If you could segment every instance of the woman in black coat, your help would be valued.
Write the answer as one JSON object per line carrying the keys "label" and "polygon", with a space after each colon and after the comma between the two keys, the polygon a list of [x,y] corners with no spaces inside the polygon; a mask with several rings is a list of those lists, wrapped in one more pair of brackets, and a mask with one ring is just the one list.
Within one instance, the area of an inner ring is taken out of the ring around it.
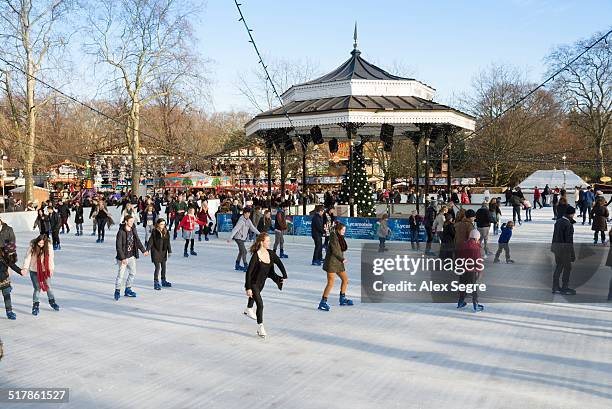
{"label": "woman in black coat", "polygon": [[78,201],[74,204],[73,208],[74,216],[75,214],[74,220],[76,227],[77,233],[76,231],[76,236],[82,236],[83,234],[83,222],[84,224],[83,208]]}
{"label": "woman in black coat", "polygon": [[34,223],[33,230],[34,230],[38,227],[40,235],[44,235],[48,237],[50,236],[51,227],[49,217],[45,212],[44,208],[39,208],[37,217]]}
{"label": "woman in black coat", "polygon": [[[173,285],[166,280],[166,263],[168,258],[171,253],[170,235],[166,227],[166,222],[162,217],[156,220],[155,226],[147,243],[147,248],[150,252],[152,261],[155,267],[154,278],[154,290],[161,290],[161,287],[170,287]],[[161,270],[161,286],[158,278]]]}

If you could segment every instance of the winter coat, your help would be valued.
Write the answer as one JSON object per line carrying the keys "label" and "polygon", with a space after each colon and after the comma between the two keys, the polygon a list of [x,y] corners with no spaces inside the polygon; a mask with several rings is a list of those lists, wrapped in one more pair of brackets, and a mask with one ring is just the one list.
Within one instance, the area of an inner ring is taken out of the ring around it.
{"label": "winter coat", "polygon": [[390,228],[388,226],[388,221],[386,220],[380,220],[379,225],[377,230],[377,234],[379,238],[388,238],[391,232]]}
{"label": "winter coat", "polygon": [[516,194],[512,194],[512,195],[509,200],[511,205],[514,207],[521,207],[522,205],[522,201],[520,196]]}
{"label": "winter coat", "polygon": [[236,223],[230,234],[230,239],[247,240],[249,231],[253,232],[257,235],[261,234],[253,224],[251,220],[242,216],[241,216]]}
{"label": "winter coat", "polygon": [[139,250],[144,253],[146,250],[142,244],[138,236],[136,227],[132,225],[131,231],[133,234],[134,241],[134,245],[132,251],[128,253],[128,233],[126,229],[125,230],[126,224],[121,224],[116,237],[116,259],[120,261],[127,259],[131,257],[139,258]]}
{"label": "winter coat", "polygon": [[[37,257],[34,256],[31,248],[29,248],[26,256],[23,262],[22,267],[23,269],[27,269],[29,271],[33,271],[37,272],[38,270],[37,261]],[[48,249],[49,267],[51,276],[54,272],[54,251],[50,246]],[[44,259],[43,264],[44,266]]]}
{"label": "winter coat", "polygon": [[433,231],[436,232],[442,232],[444,228],[444,224],[446,219],[444,214],[443,213],[439,213],[436,217],[433,224]]}
{"label": "winter coat", "polygon": [[7,262],[0,258],[0,290],[10,287],[11,285],[9,273],[9,268],[16,272],[17,274],[21,274],[20,268],[14,263],[7,265]]}
{"label": "winter coat", "polygon": [[458,249],[463,245],[463,243],[469,239],[470,232],[475,228],[471,221],[465,220],[454,223],[455,231],[455,248]]}
{"label": "winter coat", "polygon": [[263,217],[263,213],[261,211],[257,211],[252,213],[252,221],[255,226],[258,226],[260,221]]}
{"label": "winter coat", "polygon": [[75,224],[80,224],[84,223],[83,209],[82,206],[75,206],[73,210],[75,215],[75,216],[74,220]]}
{"label": "winter coat", "polygon": [[57,211],[59,214],[61,218],[66,219],[70,216],[71,213],[70,208],[66,203],[63,203],[62,205],[58,207]]}
{"label": "winter coat", "polygon": [[326,253],[323,265],[323,270],[329,273],[339,273],[345,271],[344,260],[345,260],[343,252],[341,249],[339,241],[337,234],[334,232],[330,235],[330,239],[328,245],[328,249]]}
{"label": "winter coat", "polygon": [[194,231],[197,224],[201,226],[206,225],[206,223],[200,220],[193,215],[187,214],[186,214],[181,221],[178,226],[179,229],[182,228],[187,231]]}
{"label": "winter coat", "polygon": [[314,237],[322,237],[324,234],[324,226],[323,217],[317,212],[313,215],[312,219],[311,228],[311,236]]}
{"label": "winter coat", "polygon": [[145,211],[143,212],[142,212],[140,220],[141,220],[143,226],[145,227],[147,226],[149,221],[151,222],[150,225],[154,226],[158,218],[158,214],[154,211],[150,214],[146,211]]}
{"label": "winter coat", "polygon": [[147,244],[147,248],[150,252],[152,263],[160,263],[166,261],[168,257],[172,252],[171,248],[170,235],[167,231],[164,236],[159,229],[155,228],[152,233]]}
{"label": "winter coat", "polygon": [[268,248],[270,262],[272,265],[267,276],[263,277],[260,274],[259,264],[260,260],[256,251],[251,257],[245,276],[245,291],[256,287],[260,287],[265,281],[269,277],[276,275],[274,271],[274,265],[278,266],[281,271],[283,278],[288,278],[286,270],[282,262],[276,253]]}
{"label": "winter coat", "polygon": [[558,257],[567,261],[575,261],[575,254],[573,244],[573,239],[574,231],[573,224],[567,217],[560,217],[555,223],[551,247],[551,251]]}
{"label": "winter coat", "polygon": [[476,211],[476,219],[475,219],[477,228],[481,228],[490,227],[492,217],[488,207],[482,207]]}
{"label": "winter coat", "polygon": [[425,216],[424,225],[427,227],[432,227],[437,213],[436,209],[432,206],[428,206],[425,212]]}
{"label": "winter coat", "polygon": [[266,232],[266,233],[270,231],[272,226],[272,219],[270,218],[266,218],[265,216],[260,219],[258,226],[257,224],[257,230],[261,232]]}
{"label": "winter coat", "polygon": [[607,231],[607,220],[609,216],[609,212],[608,212],[607,208],[602,205],[593,208],[592,215],[592,225],[591,229],[594,231]]}
{"label": "winter coat", "polygon": [[53,211],[55,212],[49,214],[49,219],[51,231],[59,231],[61,227],[62,223],[62,221],[61,217],[58,212]]}
{"label": "winter coat", "polygon": [[0,246],[1,246],[8,242],[11,243],[15,244],[16,240],[15,235],[13,230],[10,226],[5,223],[0,221]]}
{"label": "winter coat", "polygon": [[285,232],[288,228],[284,211],[282,209],[278,209],[276,214],[275,216],[275,220],[274,229],[276,230]]}
{"label": "winter coat", "polygon": [[510,240],[512,236],[513,231],[514,230],[510,228],[503,224],[501,228],[501,232],[499,237],[498,239],[498,243],[509,243]]}
{"label": "winter coat", "polygon": [[561,218],[566,215],[565,214],[569,206],[568,204],[563,204],[565,205],[557,205],[556,209],[557,219]]}

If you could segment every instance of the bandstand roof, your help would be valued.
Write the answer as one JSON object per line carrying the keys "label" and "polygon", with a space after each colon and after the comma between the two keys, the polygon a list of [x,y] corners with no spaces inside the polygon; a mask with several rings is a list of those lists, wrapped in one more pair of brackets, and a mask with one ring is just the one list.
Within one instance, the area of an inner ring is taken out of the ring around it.
{"label": "bandstand roof", "polygon": [[324,137],[336,137],[343,133],[333,131],[342,123],[361,123],[360,131],[376,133],[382,124],[390,124],[405,130],[418,130],[418,124],[448,124],[473,131],[476,123],[473,117],[450,107],[433,101],[435,89],[417,80],[393,75],[365,60],[358,49],[355,34],[355,44],[350,58],[333,71],[316,79],[290,87],[282,96],[283,105],[258,114],[246,124],[246,136],[252,135],[261,130],[296,127],[299,132],[306,132],[313,126],[325,127]]}

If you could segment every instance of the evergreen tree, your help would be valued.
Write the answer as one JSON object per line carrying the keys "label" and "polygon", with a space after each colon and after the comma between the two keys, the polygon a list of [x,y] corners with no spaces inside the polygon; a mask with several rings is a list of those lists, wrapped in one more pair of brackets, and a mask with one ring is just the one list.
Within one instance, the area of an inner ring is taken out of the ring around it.
{"label": "evergreen tree", "polygon": [[353,167],[354,178],[351,173],[350,164],[347,168],[347,171],[343,180],[341,190],[339,197],[339,203],[344,204],[349,204],[350,188],[351,179],[353,179],[353,192],[354,202],[357,206],[357,215],[364,217],[375,217],[376,215],[374,202],[370,185],[369,185],[365,167],[365,160],[363,152],[363,144],[355,146],[353,153]]}

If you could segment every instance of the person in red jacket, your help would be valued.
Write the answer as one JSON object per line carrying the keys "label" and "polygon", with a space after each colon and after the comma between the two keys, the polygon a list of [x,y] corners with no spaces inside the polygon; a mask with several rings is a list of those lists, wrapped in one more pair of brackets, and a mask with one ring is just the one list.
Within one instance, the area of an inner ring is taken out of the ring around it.
{"label": "person in red jacket", "polygon": [[538,204],[539,205],[541,209],[543,207],[541,201],[540,203],[541,193],[538,187],[536,185],[534,188],[533,196],[534,198],[533,205],[536,209]]}
{"label": "person in red jacket", "polygon": [[[465,268],[465,272],[459,276],[459,283],[465,285],[472,284],[476,284],[483,270],[483,261],[481,257],[481,250],[479,242],[480,238],[479,230],[475,229],[470,232],[469,239],[463,243],[457,252],[457,259],[463,259]],[[478,303],[478,291],[474,288],[472,292],[472,296],[473,308],[475,312],[483,311],[484,307]],[[468,291],[463,291],[459,291],[459,298],[457,308],[462,308],[466,306],[465,298]]]}
{"label": "person in red jacket", "polygon": [[[205,224],[195,216],[195,209],[192,207],[190,207],[187,213],[180,222],[178,226],[179,229],[182,229],[182,235],[185,240],[184,257],[189,257],[189,254],[196,256],[198,255],[194,250],[194,246],[195,228],[196,224],[201,226]],[[190,253],[187,252],[190,245]]]}

